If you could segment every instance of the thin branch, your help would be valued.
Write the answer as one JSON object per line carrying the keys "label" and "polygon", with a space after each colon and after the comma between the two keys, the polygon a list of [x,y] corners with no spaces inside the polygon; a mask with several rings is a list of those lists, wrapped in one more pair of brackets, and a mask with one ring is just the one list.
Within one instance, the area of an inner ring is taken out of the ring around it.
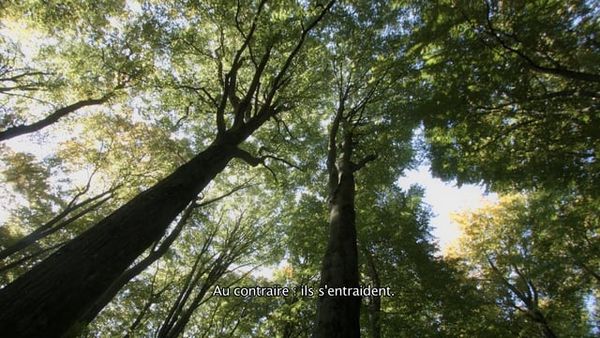
{"label": "thin branch", "polygon": [[600,77],[598,74],[594,74],[570,70],[562,66],[553,68],[540,65],[527,55],[521,50],[510,46],[500,35],[493,25],[490,19],[490,10],[489,4],[486,3],[488,13],[486,16],[487,26],[488,30],[484,31],[489,35],[492,36],[504,49],[516,55],[525,61],[529,68],[539,72],[555,75],[565,78],[581,81],[592,82],[600,82]]}
{"label": "thin branch", "polygon": [[514,293],[520,300],[524,302],[527,307],[530,308],[531,304],[531,303],[526,296],[506,279],[502,273],[495,265],[489,256],[486,256],[488,262],[493,271],[495,272],[497,276],[508,289]]}
{"label": "thin branch", "polygon": [[237,186],[228,192],[215,198],[210,199],[201,203],[197,204],[198,207],[203,207],[221,200],[237,192],[247,188],[251,186],[250,184],[247,184],[251,181],[249,180],[238,186]]}
{"label": "thin branch", "polygon": [[378,155],[376,154],[370,154],[362,159],[356,164],[354,164],[352,169],[355,172],[361,169],[368,163],[374,161],[378,158]]}
{"label": "thin branch", "polygon": [[75,103],[56,110],[46,117],[38,121],[31,124],[25,124],[7,128],[6,130],[0,132],[0,142],[21,135],[38,131],[56,122],[61,118],[84,107],[102,104],[108,101],[114,94],[114,91],[97,99],[88,99],[79,101]]}
{"label": "thin branch", "polygon": [[53,245],[39,250],[35,252],[20,259],[3,266],[0,266],[0,273],[3,273],[20,265],[45,253],[59,248],[68,242],[66,241]]}
{"label": "thin branch", "polygon": [[234,122],[234,129],[242,125],[244,121],[244,117],[246,116],[246,111],[250,109],[250,103],[252,99],[259,87],[261,77],[268,62],[270,58],[272,49],[272,44],[269,44],[259,63],[257,68],[255,71],[249,87],[245,95],[236,108]]}

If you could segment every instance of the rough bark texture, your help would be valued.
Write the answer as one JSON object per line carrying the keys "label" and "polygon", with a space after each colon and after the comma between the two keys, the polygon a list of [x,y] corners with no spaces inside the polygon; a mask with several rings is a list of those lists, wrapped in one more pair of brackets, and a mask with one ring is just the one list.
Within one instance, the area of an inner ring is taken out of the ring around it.
{"label": "rough bark texture", "polygon": [[158,248],[151,252],[143,259],[135,265],[129,268],[119,276],[103,294],[93,302],[91,306],[87,309],[79,320],[82,324],[90,324],[94,319],[102,310],[118,293],[125,284],[138,275],[165,254],[177,237],[181,231],[194,210],[194,205],[190,205],[186,209],[174,229],[163,241]]}
{"label": "rough bark texture", "polygon": [[235,145],[218,143],[212,145],[159,183],[136,197],[26,273],[14,282],[5,287],[0,293],[0,331],[6,337],[56,337],[62,335],[75,325],[74,321],[99,297],[103,294],[112,283],[140,254],[161,237],[168,226],[172,221],[228,163],[234,153]]}

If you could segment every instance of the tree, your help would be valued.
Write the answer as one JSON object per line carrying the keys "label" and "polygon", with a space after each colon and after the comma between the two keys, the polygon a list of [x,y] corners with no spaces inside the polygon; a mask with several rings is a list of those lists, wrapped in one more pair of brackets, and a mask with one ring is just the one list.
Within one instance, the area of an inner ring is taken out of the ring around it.
{"label": "tree", "polygon": [[[245,32],[235,17],[243,41],[230,60],[231,68],[224,74],[224,66],[219,68],[221,90],[218,96],[212,95],[216,117],[217,135],[211,144],[187,163],[149,189],[138,195],[87,231],[68,243],[55,253],[0,291],[0,303],[5,310],[0,318],[1,331],[14,336],[35,335],[58,335],[67,331],[85,311],[140,254],[161,236],[172,221],[235,156],[256,165],[262,161],[237,147],[257,129],[272,117],[285,109],[285,104],[276,96],[289,82],[292,65],[311,31],[325,15],[334,2],[329,2],[325,7],[313,14],[308,23],[286,36],[291,47],[286,54],[273,57],[281,60],[279,69],[272,78],[266,79],[263,73],[274,52],[273,47],[276,42],[282,45],[282,41],[266,41],[266,45],[257,45],[254,34],[265,21],[263,13],[265,1],[261,1],[250,16],[250,26]],[[237,96],[240,88],[238,75],[249,57],[252,61],[248,67],[252,74],[242,97]],[[226,118],[226,112],[230,109],[234,110],[231,119]],[[241,14],[241,5],[233,13]],[[264,97],[260,98],[261,90]]]}
{"label": "tree", "polygon": [[[302,337],[310,333],[322,337],[435,337],[590,336],[597,332],[598,268],[597,121],[598,75],[597,12],[590,2],[531,1],[346,1],[340,2],[243,0],[226,3],[219,1],[69,1],[57,3],[29,0],[0,4],[0,172],[0,219],[0,330],[9,336],[159,336]],[[490,190],[524,194],[463,217],[465,240],[453,255],[441,256],[430,233],[429,213],[419,186],[404,191],[395,184],[401,173],[417,164],[419,152],[428,151],[435,175],[459,183],[485,183]],[[242,297],[213,295],[214,288],[276,285],[297,290],[287,297]],[[392,297],[318,297],[318,288],[363,286],[390,287]],[[268,279],[255,272],[259,264],[272,264],[273,276]],[[314,289],[313,296],[298,293],[300,285]],[[29,130],[27,137],[7,138]]]}
{"label": "tree", "polygon": [[17,35],[24,32],[29,36],[25,41],[18,41],[10,36],[0,36],[0,107],[4,114],[0,123],[0,141],[5,141],[18,136],[42,130],[73,114],[113,102],[143,74],[151,73],[147,54],[140,53],[140,45],[136,45],[142,33],[136,25],[125,25],[123,34],[119,36],[113,32],[107,33],[111,25],[109,18],[115,19],[124,14],[123,1],[104,1],[93,4],[85,2],[81,3],[42,5],[37,1],[8,4],[2,14],[2,18],[11,33]]}
{"label": "tree", "polygon": [[518,188],[565,186],[573,185],[596,195],[598,139],[594,128],[598,124],[599,60],[598,45],[594,35],[598,28],[597,13],[590,2],[536,1],[487,1],[467,2],[459,1],[428,4],[423,10],[423,19],[426,23],[418,34],[422,42],[414,47],[422,52],[423,85],[418,95],[422,98],[420,108],[430,149],[433,172],[445,179],[457,178],[458,183],[486,183],[494,190]]}
{"label": "tree", "polygon": [[[180,334],[198,336],[210,332],[229,331],[232,327],[221,322],[221,316],[211,317],[229,302],[239,304],[236,297],[222,297],[212,294],[216,285],[223,289],[246,285],[266,285],[266,283],[253,280],[249,273],[268,257],[274,260],[272,242],[278,232],[273,229],[275,217],[264,216],[271,205],[267,200],[265,204],[247,203],[253,200],[259,187],[248,187],[251,193],[245,194],[240,190],[234,198],[228,197],[201,207],[186,208],[188,217],[183,227],[179,222],[171,231],[147,256],[137,260],[135,265],[127,270],[139,270],[159,251],[167,247],[161,257],[152,261],[150,268],[135,276],[119,291],[109,304],[83,333],[93,334],[99,332],[110,335],[159,335],[168,336]],[[244,322],[239,325],[256,325]],[[230,318],[224,314],[233,323],[235,318]],[[240,310],[246,306],[240,303]]]}
{"label": "tree", "polygon": [[[575,264],[571,246],[576,239],[570,233],[597,232],[597,222],[565,223],[570,217],[562,213],[576,206],[577,202],[554,197],[550,194],[539,193],[528,195],[513,195],[503,197],[497,205],[492,205],[473,212],[462,214],[458,220],[465,230],[457,256],[463,260],[466,270],[479,280],[480,288],[507,316],[511,316],[521,335],[537,331],[545,337],[553,337],[566,335],[589,336],[593,335],[586,317],[591,315],[584,308],[584,299],[595,287],[589,273]],[[581,257],[588,257],[595,248],[581,247]],[[589,217],[595,218],[594,213],[585,213]],[[591,227],[585,230],[576,228]]]}
{"label": "tree", "polygon": [[359,229],[359,242],[362,283],[366,285],[392,286],[393,297],[368,297],[365,301],[364,314],[362,318],[363,330],[370,337],[385,337],[389,336],[404,337],[422,336],[427,337],[488,336],[509,336],[508,325],[499,315],[487,306],[477,290],[475,282],[466,276],[452,259],[437,256],[437,249],[431,237],[429,221],[431,213],[427,206],[422,200],[424,191],[416,185],[404,192],[396,186],[392,185],[387,187],[381,187],[375,195],[365,194],[357,201],[357,223],[362,225]]}
{"label": "tree", "polygon": [[[357,245],[356,201],[357,191],[364,194],[376,194],[383,186],[391,184],[401,171],[409,165],[412,155],[406,146],[410,141],[415,120],[401,110],[406,101],[402,97],[404,87],[396,87],[396,82],[411,72],[411,56],[395,48],[407,41],[402,28],[411,24],[400,17],[409,6],[404,4],[366,3],[354,3],[333,13],[331,26],[323,39],[329,48],[331,68],[333,75],[331,100],[334,104],[335,113],[330,122],[327,146],[326,167],[328,188],[326,198],[329,210],[329,234],[321,268],[320,289],[333,288],[357,288],[359,284],[359,253]],[[360,333],[360,297],[336,296],[319,296],[315,337],[358,337]],[[359,30],[365,39],[359,42],[354,39]],[[368,178],[357,182],[358,171]],[[381,163],[372,167],[374,161]]]}

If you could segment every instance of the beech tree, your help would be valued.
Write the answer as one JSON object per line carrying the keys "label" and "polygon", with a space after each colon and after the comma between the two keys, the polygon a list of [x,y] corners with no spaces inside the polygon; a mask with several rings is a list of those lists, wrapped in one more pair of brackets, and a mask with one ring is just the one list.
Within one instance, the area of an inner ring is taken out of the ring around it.
{"label": "beech tree", "polygon": [[[463,260],[466,269],[478,279],[482,291],[508,315],[514,317],[515,329],[520,334],[532,334],[537,331],[545,337],[555,337],[565,335],[589,336],[593,334],[589,324],[593,319],[585,319],[591,315],[585,307],[583,300],[597,288],[593,270],[580,268],[595,265],[582,257],[593,257],[598,245],[583,245],[577,249],[579,258],[574,257],[572,245],[581,240],[576,238],[584,233],[597,233],[597,221],[569,222],[579,204],[575,201],[561,200],[547,193],[504,196],[497,205],[492,205],[460,216],[459,220],[464,229],[464,235],[455,254]],[[595,218],[593,213],[586,213],[587,217]],[[579,266],[573,263],[579,261]]]}
{"label": "beech tree", "polygon": [[[333,13],[331,28],[326,33],[336,35],[332,40],[325,38],[329,47],[330,58],[333,80],[331,84],[335,112],[330,122],[327,140],[326,168],[327,176],[327,200],[329,211],[329,234],[321,268],[319,288],[358,288],[360,280],[358,259],[356,211],[355,203],[357,191],[356,177],[362,171],[368,171],[370,162],[380,160],[389,170],[377,170],[381,180],[395,177],[409,163],[402,148],[410,141],[413,119],[399,111],[404,101],[400,98],[401,88],[394,88],[395,82],[410,70],[408,58],[393,48],[392,42],[399,42],[401,34],[396,31],[403,22],[391,24],[388,18],[399,14],[404,8],[400,6],[354,4]],[[345,296],[319,296],[315,337],[360,337],[360,297]],[[360,47],[353,37],[360,30],[368,41],[361,41]],[[365,185],[373,184],[368,191],[374,194],[379,185],[363,181]],[[370,20],[366,13],[377,16],[381,20]],[[387,27],[388,37],[380,32]],[[395,135],[393,143],[386,136]],[[386,129],[385,133],[377,132]]]}
{"label": "beech tree", "polygon": [[[598,331],[598,208],[597,184],[598,12],[590,1],[527,1],[338,1],[241,0],[232,2],[180,0],[168,3],[153,1],[25,1],[0,3],[0,307],[0,331],[9,336],[308,337],[434,337],[595,336]],[[489,191],[505,193],[498,205],[462,214],[463,239],[453,251],[442,253],[433,236],[426,191],[417,184],[404,191],[396,181],[409,169],[429,163],[433,174],[453,184],[484,183]],[[292,290],[288,297],[244,297],[212,295],[215,289],[277,285]],[[389,287],[392,297],[318,297],[318,288]]]}
{"label": "beech tree", "polygon": [[423,88],[421,110],[431,151],[432,167],[436,174],[447,179],[456,178],[459,183],[477,183],[482,181],[490,185],[492,189],[566,186],[575,185],[581,189],[596,193],[598,140],[594,129],[598,123],[599,63],[598,45],[594,37],[599,25],[594,5],[587,1],[576,1],[568,4],[562,1],[539,2],[497,1],[458,2],[429,3],[422,13],[423,19],[431,23],[420,32],[422,43],[415,47],[423,51],[422,71],[430,79]]}
{"label": "beech tree", "polygon": [[[221,84],[221,91],[216,95],[206,95],[214,104],[217,134],[210,145],[184,165],[149,189],[138,195],[87,231],[68,243],[48,258],[0,291],[0,303],[7,311],[3,312],[0,320],[2,331],[14,336],[37,335],[59,335],[70,329],[86,310],[139,255],[162,235],[171,222],[235,156],[255,165],[264,161],[237,147],[263,124],[286,107],[277,93],[289,84],[292,65],[311,31],[326,14],[333,2],[317,10],[307,22],[288,34],[291,46],[282,56],[278,71],[267,81],[262,75],[271,58],[276,44],[282,46],[282,41],[267,40],[265,46],[257,46],[255,35],[259,24],[264,31],[265,20],[264,15],[265,1],[261,1],[250,14],[243,10],[240,3],[233,12],[242,41],[241,46],[234,51],[229,70],[224,64],[225,48],[217,52],[217,75]],[[244,64],[254,70],[245,89],[239,97],[238,74]],[[248,15],[250,24],[246,31],[240,21],[239,15]],[[225,117],[230,108],[233,112],[231,118]]]}

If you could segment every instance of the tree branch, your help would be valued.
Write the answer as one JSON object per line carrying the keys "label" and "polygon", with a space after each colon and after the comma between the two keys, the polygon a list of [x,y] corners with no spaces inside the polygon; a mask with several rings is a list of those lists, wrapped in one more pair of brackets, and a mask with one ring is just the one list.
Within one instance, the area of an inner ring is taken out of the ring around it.
{"label": "tree branch", "polygon": [[272,49],[272,44],[269,44],[258,65],[255,71],[249,87],[246,93],[241,101],[239,101],[237,107],[234,107],[235,109],[234,128],[239,128],[243,124],[246,113],[250,108],[250,103],[255,93],[258,89],[262,75],[270,58]]}
{"label": "tree branch", "polygon": [[486,256],[488,262],[493,271],[495,272],[497,276],[507,288],[511,291],[527,306],[528,310],[531,310],[531,303],[526,296],[506,279],[502,273],[495,265],[489,256]]}
{"label": "tree branch", "polygon": [[527,66],[533,70],[543,73],[555,75],[565,78],[581,81],[600,83],[600,77],[598,74],[594,74],[570,70],[562,66],[550,67],[543,66],[537,63],[521,50],[511,46],[503,39],[501,37],[498,32],[494,27],[490,19],[490,8],[486,1],[486,4],[488,14],[486,15],[487,27],[486,33],[491,36],[506,50],[516,55],[525,61]]}
{"label": "tree branch", "polygon": [[361,169],[368,163],[374,161],[378,158],[378,155],[376,154],[370,154],[362,159],[356,164],[353,165],[353,172],[355,172]]}
{"label": "tree branch", "polygon": [[0,141],[7,140],[21,135],[38,131],[56,122],[61,118],[75,111],[84,107],[102,104],[108,101],[114,94],[114,91],[97,99],[90,99],[82,100],[67,106],[58,109],[43,119],[31,124],[25,124],[7,128],[6,130],[0,132]]}

